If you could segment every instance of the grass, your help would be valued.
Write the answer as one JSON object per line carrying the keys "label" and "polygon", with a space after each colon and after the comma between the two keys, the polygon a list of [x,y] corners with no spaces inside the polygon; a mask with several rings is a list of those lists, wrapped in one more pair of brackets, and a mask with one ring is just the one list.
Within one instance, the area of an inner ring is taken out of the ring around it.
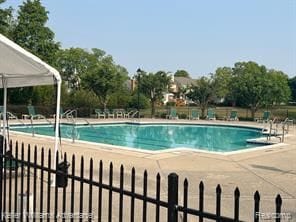
{"label": "grass", "polygon": [[[268,108],[266,109],[262,108],[258,110],[255,114],[255,118],[257,118],[262,117],[263,113],[263,112],[267,110],[271,112],[271,119],[276,118],[280,120],[283,120],[287,118],[292,119],[296,122],[296,106],[275,106],[277,107]],[[217,119],[225,119],[230,114],[231,110],[236,110],[238,114],[239,119],[242,120],[247,120],[252,121],[250,109],[238,107],[230,107],[220,106],[218,107],[212,107],[210,108],[214,108]],[[184,118],[187,118],[190,112],[190,109],[198,109],[201,115],[201,110],[197,107],[175,107],[177,110],[178,115]],[[165,116],[167,112],[167,107],[163,106],[160,106],[156,108],[156,117],[159,118],[165,118]],[[146,110],[141,110],[141,115],[144,115],[144,117],[151,117],[151,109],[144,109]]]}

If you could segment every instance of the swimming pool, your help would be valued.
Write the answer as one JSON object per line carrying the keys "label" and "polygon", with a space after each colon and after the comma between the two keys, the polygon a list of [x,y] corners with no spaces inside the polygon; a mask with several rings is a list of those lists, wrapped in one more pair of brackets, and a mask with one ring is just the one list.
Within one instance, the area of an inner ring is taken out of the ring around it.
{"label": "swimming pool", "polygon": [[[124,123],[120,124],[108,124],[86,125],[77,125],[74,129],[73,125],[61,124],[61,134],[63,138],[71,139],[74,135],[76,139],[84,141],[107,144],[132,148],[156,151],[175,148],[189,148],[209,151],[224,152],[235,151],[245,149],[252,147],[259,146],[258,144],[248,144],[246,140],[262,137],[261,129],[256,128],[232,126],[185,124],[143,124]],[[48,125],[35,125],[34,130],[35,134],[53,136],[54,132],[53,127]],[[11,128],[10,130],[28,133],[32,133],[32,129],[31,126],[16,126]]]}

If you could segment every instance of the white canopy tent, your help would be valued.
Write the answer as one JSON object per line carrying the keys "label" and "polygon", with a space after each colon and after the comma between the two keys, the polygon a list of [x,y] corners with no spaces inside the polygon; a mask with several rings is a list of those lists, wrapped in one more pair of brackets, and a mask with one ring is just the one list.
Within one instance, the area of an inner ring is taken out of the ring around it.
{"label": "white canopy tent", "polygon": [[34,55],[27,51],[22,48],[4,36],[0,34],[0,88],[3,88],[4,95],[3,100],[3,131],[4,142],[6,137],[7,99],[7,89],[10,88],[33,86],[48,85],[57,84],[57,100],[56,113],[55,136],[55,156],[58,149],[59,141],[59,132],[58,128],[59,126],[60,106],[61,84],[61,78],[59,72],[55,69],[50,66]]}

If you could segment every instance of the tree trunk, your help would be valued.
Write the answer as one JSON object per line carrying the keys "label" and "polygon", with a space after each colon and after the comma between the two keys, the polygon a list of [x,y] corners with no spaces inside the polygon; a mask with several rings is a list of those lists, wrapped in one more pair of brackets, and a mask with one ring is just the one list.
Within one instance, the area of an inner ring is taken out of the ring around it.
{"label": "tree trunk", "polygon": [[257,110],[257,108],[255,107],[251,107],[251,116],[254,121],[255,118],[255,114]]}
{"label": "tree trunk", "polygon": [[151,101],[151,118],[154,118],[155,114],[155,101]]}
{"label": "tree trunk", "polygon": [[206,108],[205,107],[201,107],[201,114],[202,118],[205,118],[205,110]]}
{"label": "tree trunk", "polygon": [[236,101],[232,101],[231,104],[232,102],[232,107],[235,107],[236,105]]}

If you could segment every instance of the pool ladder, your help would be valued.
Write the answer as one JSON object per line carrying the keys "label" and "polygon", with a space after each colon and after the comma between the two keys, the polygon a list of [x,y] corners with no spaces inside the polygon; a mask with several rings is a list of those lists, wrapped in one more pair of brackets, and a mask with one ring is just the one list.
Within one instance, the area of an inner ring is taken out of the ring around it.
{"label": "pool ladder", "polygon": [[[72,143],[75,143],[75,139],[79,137],[79,135],[76,128],[77,123],[76,119],[77,121],[77,110],[75,109],[71,110],[69,110],[63,115],[65,115],[67,120],[70,121],[71,121],[72,125],[71,136],[70,136],[72,139]],[[81,119],[86,122],[86,125],[88,125],[93,128],[93,125],[86,119]]]}
{"label": "pool ladder", "polygon": [[[276,119],[277,121],[276,117],[274,120],[271,120],[267,123],[269,123],[269,133],[267,135],[267,140],[269,140],[270,141],[272,136],[273,136],[280,139],[280,142],[284,142],[284,137],[289,131],[289,130],[291,123],[293,127],[293,120],[291,120],[287,118],[282,122],[280,124],[281,124],[281,132],[280,134],[278,133],[279,129],[278,130],[279,125],[279,123],[276,123]],[[275,123],[275,128],[273,127],[274,125]]]}

